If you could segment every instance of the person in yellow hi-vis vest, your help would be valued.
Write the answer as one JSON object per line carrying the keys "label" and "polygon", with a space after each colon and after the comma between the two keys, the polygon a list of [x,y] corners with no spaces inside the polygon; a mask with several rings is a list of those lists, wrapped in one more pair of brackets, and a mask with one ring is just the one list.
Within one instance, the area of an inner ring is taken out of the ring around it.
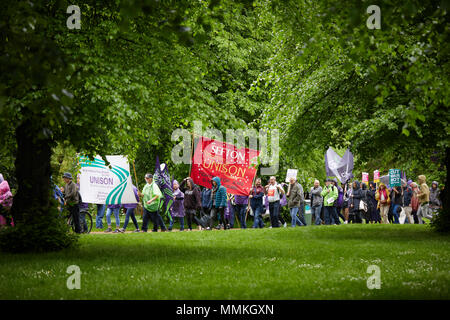
{"label": "person in yellow hi-vis vest", "polygon": [[166,232],[166,227],[161,216],[159,212],[162,206],[162,193],[157,185],[153,180],[153,175],[149,173],[145,174],[145,179],[147,183],[139,195],[142,199],[144,212],[143,215],[142,232],[147,232],[148,227],[149,219],[153,221],[153,228],[152,232],[157,232],[160,226],[162,232]]}

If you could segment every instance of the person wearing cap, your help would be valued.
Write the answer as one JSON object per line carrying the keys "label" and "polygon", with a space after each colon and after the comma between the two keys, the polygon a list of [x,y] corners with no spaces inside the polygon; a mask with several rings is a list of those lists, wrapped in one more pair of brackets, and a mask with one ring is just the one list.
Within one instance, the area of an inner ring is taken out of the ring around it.
{"label": "person wearing cap", "polygon": [[329,225],[331,224],[335,224],[339,223],[338,217],[334,206],[334,203],[338,196],[338,192],[337,188],[333,186],[332,181],[332,179],[328,178],[325,183],[327,184],[325,186],[321,193],[321,195],[324,199],[324,216],[325,224]]}
{"label": "person wearing cap", "polygon": [[142,231],[147,232],[149,220],[152,220],[153,224],[153,228],[152,232],[157,232],[160,226],[162,232],[166,232],[166,227],[159,212],[162,204],[161,197],[162,199],[162,193],[157,185],[153,180],[153,175],[149,173],[145,174],[145,179],[147,183],[143,189],[141,194],[139,194],[142,198],[144,210],[143,216]]}
{"label": "person wearing cap", "polygon": [[64,188],[64,200],[65,198],[64,204],[68,209],[72,218],[75,228],[75,233],[81,233],[80,219],[79,214],[79,197],[77,187],[75,183],[71,180],[73,179],[71,173],[65,172],[62,177],[66,184]]}
{"label": "person wearing cap", "polygon": [[430,207],[431,211],[433,214],[436,213],[441,206],[440,195],[440,191],[438,187],[439,185],[437,181],[433,181],[430,190]]}

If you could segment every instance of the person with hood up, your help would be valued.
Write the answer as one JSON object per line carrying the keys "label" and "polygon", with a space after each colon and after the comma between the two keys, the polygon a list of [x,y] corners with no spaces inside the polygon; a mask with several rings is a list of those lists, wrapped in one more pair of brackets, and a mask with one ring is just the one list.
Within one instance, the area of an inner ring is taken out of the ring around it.
{"label": "person with hood up", "polygon": [[417,213],[418,221],[419,219],[419,224],[424,224],[423,217],[427,218],[432,219],[432,215],[430,213],[429,203],[430,201],[430,192],[429,188],[426,183],[426,176],[422,175],[418,175],[418,182],[419,188],[418,192],[419,208]]}
{"label": "person with hood up", "polygon": [[[225,187],[221,183],[220,178],[216,176],[212,178],[211,182],[212,186],[212,191],[211,195],[212,203],[212,207],[210,216],[211,218],[211,223],[213,223],[214,219],[217,219],[218,223],[217,229],[220,230],[220,228],[225,229],[230,229],[229,223],[225,220],[225,207],[227,207],[227,191]],[[208,226],[206,230],[210,230],[212,226]]]}
{"label": "person with hood up", "polygon": [[184,202],[183,200],[185,214],[187,221],[189,230],[192,231],[192,223],[195,222],[199,227],[200,223],[197,215],[197,211],[200,211],[202,206],[201,192],[199,188],[190,177],[185,177],[179,186],[180,191],[184,193]]}
{"label": "person with hood up", "polygon": [[[8,182],[4,179],[2,174],[0,174],[0,226],[4,226],[4,225],[8,224],[9,213],[13,203],[13,196],[10,190],[10,188]],[[14,224],[11,217],[11,223],[9,223],[13,226]]]}
{"label": "person with hood up", "polygon": [[430,190],[430,205],[431,213],[434,214],[439,210],[441,206],[440,195],[439,185],[437,181],[433,181]]}
{"label": "person with hood up", "polygon": [[383,224],[389,224],[388,218],[388,214],[390,205],[390,194],[388,189],[387,189],[385,184],[381,182],[377,191],[375,197],[378,202],[377,206],[380,210],[380,214],[382,221]]}
{"label": "person with hood up", "polygon": [[362,190],[360,186],[360,182],[356,180],[352,183],[352,194],[349,201],[350,207],[349,218],[349,222],[356,223],[362,223],[362,220],[360,206],[360,202],[363,198],[364,195]]}
{"label": "person with hood up", "polygon": [[170,209],[170,213],[173,219],[170,222],[170,224],[168,230],[171,231],[173,227],[174,221],[175,223],[175,218],[179,218],[180,224],[180,231],[184,231],[184,218],[185,214],[184,205],[184,193],[180,191],[178,182],[179,181],[175,180],[172,182],[173,192],[173,203]]}
{"label": "person with hood up", "polygon": [[202,191],[201,192],[201,204],[202,210],[204,215],[208,215],[210,214],[211,206],[211,189],[204,187]]}
{"label": "person with hood up", "polygon": [[251,190],[249,196],[251,208],[253,210],[254,214],[254,221],[253,228],[263,228],[264,226],[264,222],[262,216],[264,208],[263,205],[264,189],[262,186],[260,177],[255,180],[255,185]]}
{"label": "person with hood up", "polygon": [[332,179],[328,178],[325,183],[327,183],[321,193],[324,200],[324,219],[326,225],[334,224],[335,225],[340,224],[338,216],[334,206],[334,203],[338,197],[338,191],[336,187],[332,183]]}

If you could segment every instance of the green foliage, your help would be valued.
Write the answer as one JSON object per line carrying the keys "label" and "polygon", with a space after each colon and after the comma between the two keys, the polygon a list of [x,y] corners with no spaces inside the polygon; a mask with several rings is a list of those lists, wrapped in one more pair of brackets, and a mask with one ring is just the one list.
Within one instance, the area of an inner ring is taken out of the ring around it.
{"label": "green foliage", "polygon": [[17,224],[13,227],[4,227],[0,229],[0,250],[6,252],[18,253],[27,252],[38,252],[57,251],[63,249],[75,247],[77,245],[78,235],[73,232],[62,217],[60,217],[54,201],[49,209],[44,211],[40,208],[29,208],[34,215],[28,215],[28,219],[22,222]]}

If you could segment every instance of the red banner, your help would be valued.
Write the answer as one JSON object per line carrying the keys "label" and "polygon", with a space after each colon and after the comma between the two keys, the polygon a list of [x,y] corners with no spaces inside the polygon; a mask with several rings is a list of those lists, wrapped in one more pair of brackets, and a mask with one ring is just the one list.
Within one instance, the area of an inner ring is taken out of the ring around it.
{"label": "red banner", "polygon": [[259,151],[247,148],[237,149],[234,145],[218,141],[203,137],[201,137],[195,149],[191,171],[191,177],[196,184],[209,188],[212,188],[211,179],[217,175],[220,179],[222,185],[226,187],[228,193],[239,195],[248,195],[250,191],[257,169],[255,165],[250,162],[259,155]]}

